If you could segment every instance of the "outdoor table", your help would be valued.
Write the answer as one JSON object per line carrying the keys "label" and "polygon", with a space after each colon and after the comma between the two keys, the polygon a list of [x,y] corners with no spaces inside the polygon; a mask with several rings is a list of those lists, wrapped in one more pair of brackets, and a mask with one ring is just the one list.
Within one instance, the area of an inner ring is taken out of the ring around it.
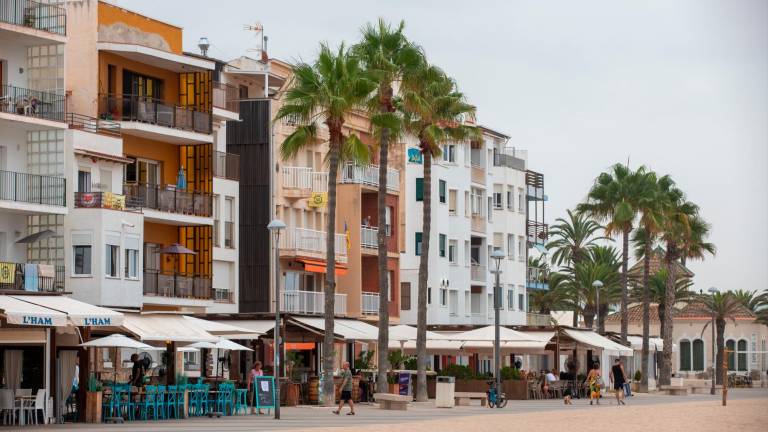
{"label": "outdoor table", "polygon": [[25,412],[24,410],[28,402],[33,403],[36,397],[36,396],[32,395],[27,396],[15,396],[15,401],[19,402],[18,403],[19,419],[19,426],[25,425]]}

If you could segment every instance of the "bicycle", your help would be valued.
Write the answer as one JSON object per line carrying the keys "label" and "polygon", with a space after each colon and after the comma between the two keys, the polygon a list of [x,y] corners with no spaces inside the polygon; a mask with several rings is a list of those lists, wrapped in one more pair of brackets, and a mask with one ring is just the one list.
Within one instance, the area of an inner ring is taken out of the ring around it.
{"label": "bicycle", "polygon": [[503,408],[507,405],[507,401],[506,396],[503,392],[497,393],[495,381],[489,381],[489,388],[486,392],[488,401],[489,408]]}

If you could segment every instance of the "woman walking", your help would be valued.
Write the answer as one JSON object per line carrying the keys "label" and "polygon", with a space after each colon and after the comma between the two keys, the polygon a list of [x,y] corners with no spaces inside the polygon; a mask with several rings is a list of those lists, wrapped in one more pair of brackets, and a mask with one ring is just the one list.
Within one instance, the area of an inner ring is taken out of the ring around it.
{"label": "woman walking", "polygon": [[593,405],[593,400],[599,405],[600,394],[602,383],[602,379],[600,371],[598,362],[594,362],[592,368],[589,372],[587,379],[588,387],[589,389],[590,405]]}
{"label": "woman walking", "polygon": [[626,378],[621,359],[617,358],[614,365],[612,367],[610,374],[610,379],[613,384],[615,395],[617,401],[617,405],[625,405],[624,398],[624,386],[626,382]]}
{"label": "woman walking", "polygon": [[[259,361],[255,361],[248,375],[247,389],[251,391],[251,414],[253,414],[256,403],[257,394],[256,387],[256,377],[264,376],[264,373],[262,369],[262,363]],[[258,409],[258,414],[261,415],[262,414],[261,409]]]}

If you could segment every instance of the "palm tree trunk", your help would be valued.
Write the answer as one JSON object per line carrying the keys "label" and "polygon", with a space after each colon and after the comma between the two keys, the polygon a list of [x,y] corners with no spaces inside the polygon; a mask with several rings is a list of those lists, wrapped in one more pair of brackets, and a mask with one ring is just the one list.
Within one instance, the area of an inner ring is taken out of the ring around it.
{"label": "palm tree trunk", "polygon": [[423,215],[422,242],[418,281],[418,304],[417,327],[417,384],[416,401],[427,401],[426,366],[427,361],[426,340],[427,310],[428,268],[430,248],[431,226],[431,172],[432,156],[427,145],[421,147],[428,150],[423,152],[424,173],[423,186]]}
{"label": "palm tree trunk", "polygon": [[328,211],[326,227],[326,262],[327,266],[324,291],[324,298],[325,328],[323,344],[323,384],[324,404],[329,407],[335,405],[335,391],[333,379],[334,363],[334,323],[335,301],[335,264],[336,190],[339,160],[339,153],[342,143],[341,129],[335,130],[329,127],[330,137],[328,189]]}
{"label": "palm tree trunk", "polygon": [[672,357],[673,306],[675,302],[676,266],[676,261],[674,257],[676,246],[668,242],[665,257],[667,269],[667,277],[665,290],[664,317],[670,317],[662,325],[662,336],[664,340],[661,369],[659,380],[661,385],[670,385],[671,381]]}
{"label": "palm tree trunk", "polygon": [[[643,277],[642,330],[642,347],[641,370],[642,377],[641,380],[641,388],[646,392],[648,388],[649,368],[648,355],[649,357],[650,309],[650,290],[649,283],[650,261],[651,248],[650,244],[647,240],[644,247]],[[626,279],[626,273],[622,276]],[[622,319],[626,319],[625,315]]]}
{"label": "palm tree trunk", "polygon": [[622,292],[620,308],[621,321],[620,334],[622,342],[626,344],[627,340],[628,326],[628,271],[629,249],[629,237],[631,228],[623,230],[622,247],[622,263],[621,286]]}
{"label": "palm tree trunk", "polygon": [[725,318],[716,318],[716,340],[717,345],[716,368],[716,384],[723,384],[723,368],[724,348],[725,344],[724,339],[724,335],[726,324]]}
{"label": "palm tree trunk", "polygon": [[389,135],[389,128],[384,128],[381,132],[379,155],[378,213],[378,230],[377,234],[378,258],[379,307],[378,338],[378,363],[377,392],[387,393],[388,348],[389,342],[389,305],[387,255],[387,239],[385,230],[386,208],[387,178]]}
{"label": "palm tree trunk", "polygon": [[600,312],[598,321],[597,325],[599,334],[605,334],[605,321],[608,311],[608,305],[604,304],[600,304],[602,305],[599,305]]}
{"label": "palm tree trunk", "polygon": [[573,328],[578,327],[578,323],[579,313],[577,309],[575,307],[573,311],[572,326],[575,327]]}
{"label": "palm tree trunk", "polygon": [[585,327],[589,329],[592,329],[593,325],[594,325],[595,313],[594,311],[589,311],[585,310],[583,314],[584,319]]}

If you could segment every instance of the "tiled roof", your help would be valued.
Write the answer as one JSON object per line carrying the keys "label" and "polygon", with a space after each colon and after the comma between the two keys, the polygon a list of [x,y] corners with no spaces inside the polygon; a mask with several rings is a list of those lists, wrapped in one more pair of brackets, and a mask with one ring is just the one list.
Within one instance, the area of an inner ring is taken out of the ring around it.
{"label": "tiled roof", "polygon": [[[687,305],[682,308],[675,311],[674,315],[676,320],[685,319],[711,319],[711,314],[701,302],[695,302]],[[629,323],[642,323],[642,304],[637,304],[629,307],[628,312]],[[742,320],[752,320],[756,318],[749,310],[740,305],[738,312],[732,318]],[[658,304],[651,303],[649,310],[650,323],[659,323]],[[606,322],[620,322],[620,312],[616,312],[606,316]]]}
{"label": "tiled roof", "polygon": [[[642,322],[642,304],[639,304],[628,307],[628,315],[630,323],[637,322]],[[649,312],[650,322],[654,323],[659,322],[658,311],[658,304],[650,304]],[[616,312],[611,314],[606,317],[606,322],[620,322],[621,318],[620,312]]]}
{"label": "tiled roof", "polygon": [[[653,275],[659,272],[663,268],[667,265],[664,261],[664,251],[662,248],[654,249],[651,254],[649,274]],[[628,275],[631,277],[642,277],[643,271],[644,261],[640,260],[633,265],[628,271]],[[690,278],[694,276],[694,273],[678,262],[677,264],[677,271],[679,275],[684,275]]]}
{"label": "tiled roof", "polygon": [[[676,314],[676,318],[687,319],[711,319],[711,313],[706,308],[704,304],[699,302],[695,302],[689,304],[684,307]],[[745,307],[740,305],[736,313],[733,317],[735,319],[754,319],[755,315]]]}

